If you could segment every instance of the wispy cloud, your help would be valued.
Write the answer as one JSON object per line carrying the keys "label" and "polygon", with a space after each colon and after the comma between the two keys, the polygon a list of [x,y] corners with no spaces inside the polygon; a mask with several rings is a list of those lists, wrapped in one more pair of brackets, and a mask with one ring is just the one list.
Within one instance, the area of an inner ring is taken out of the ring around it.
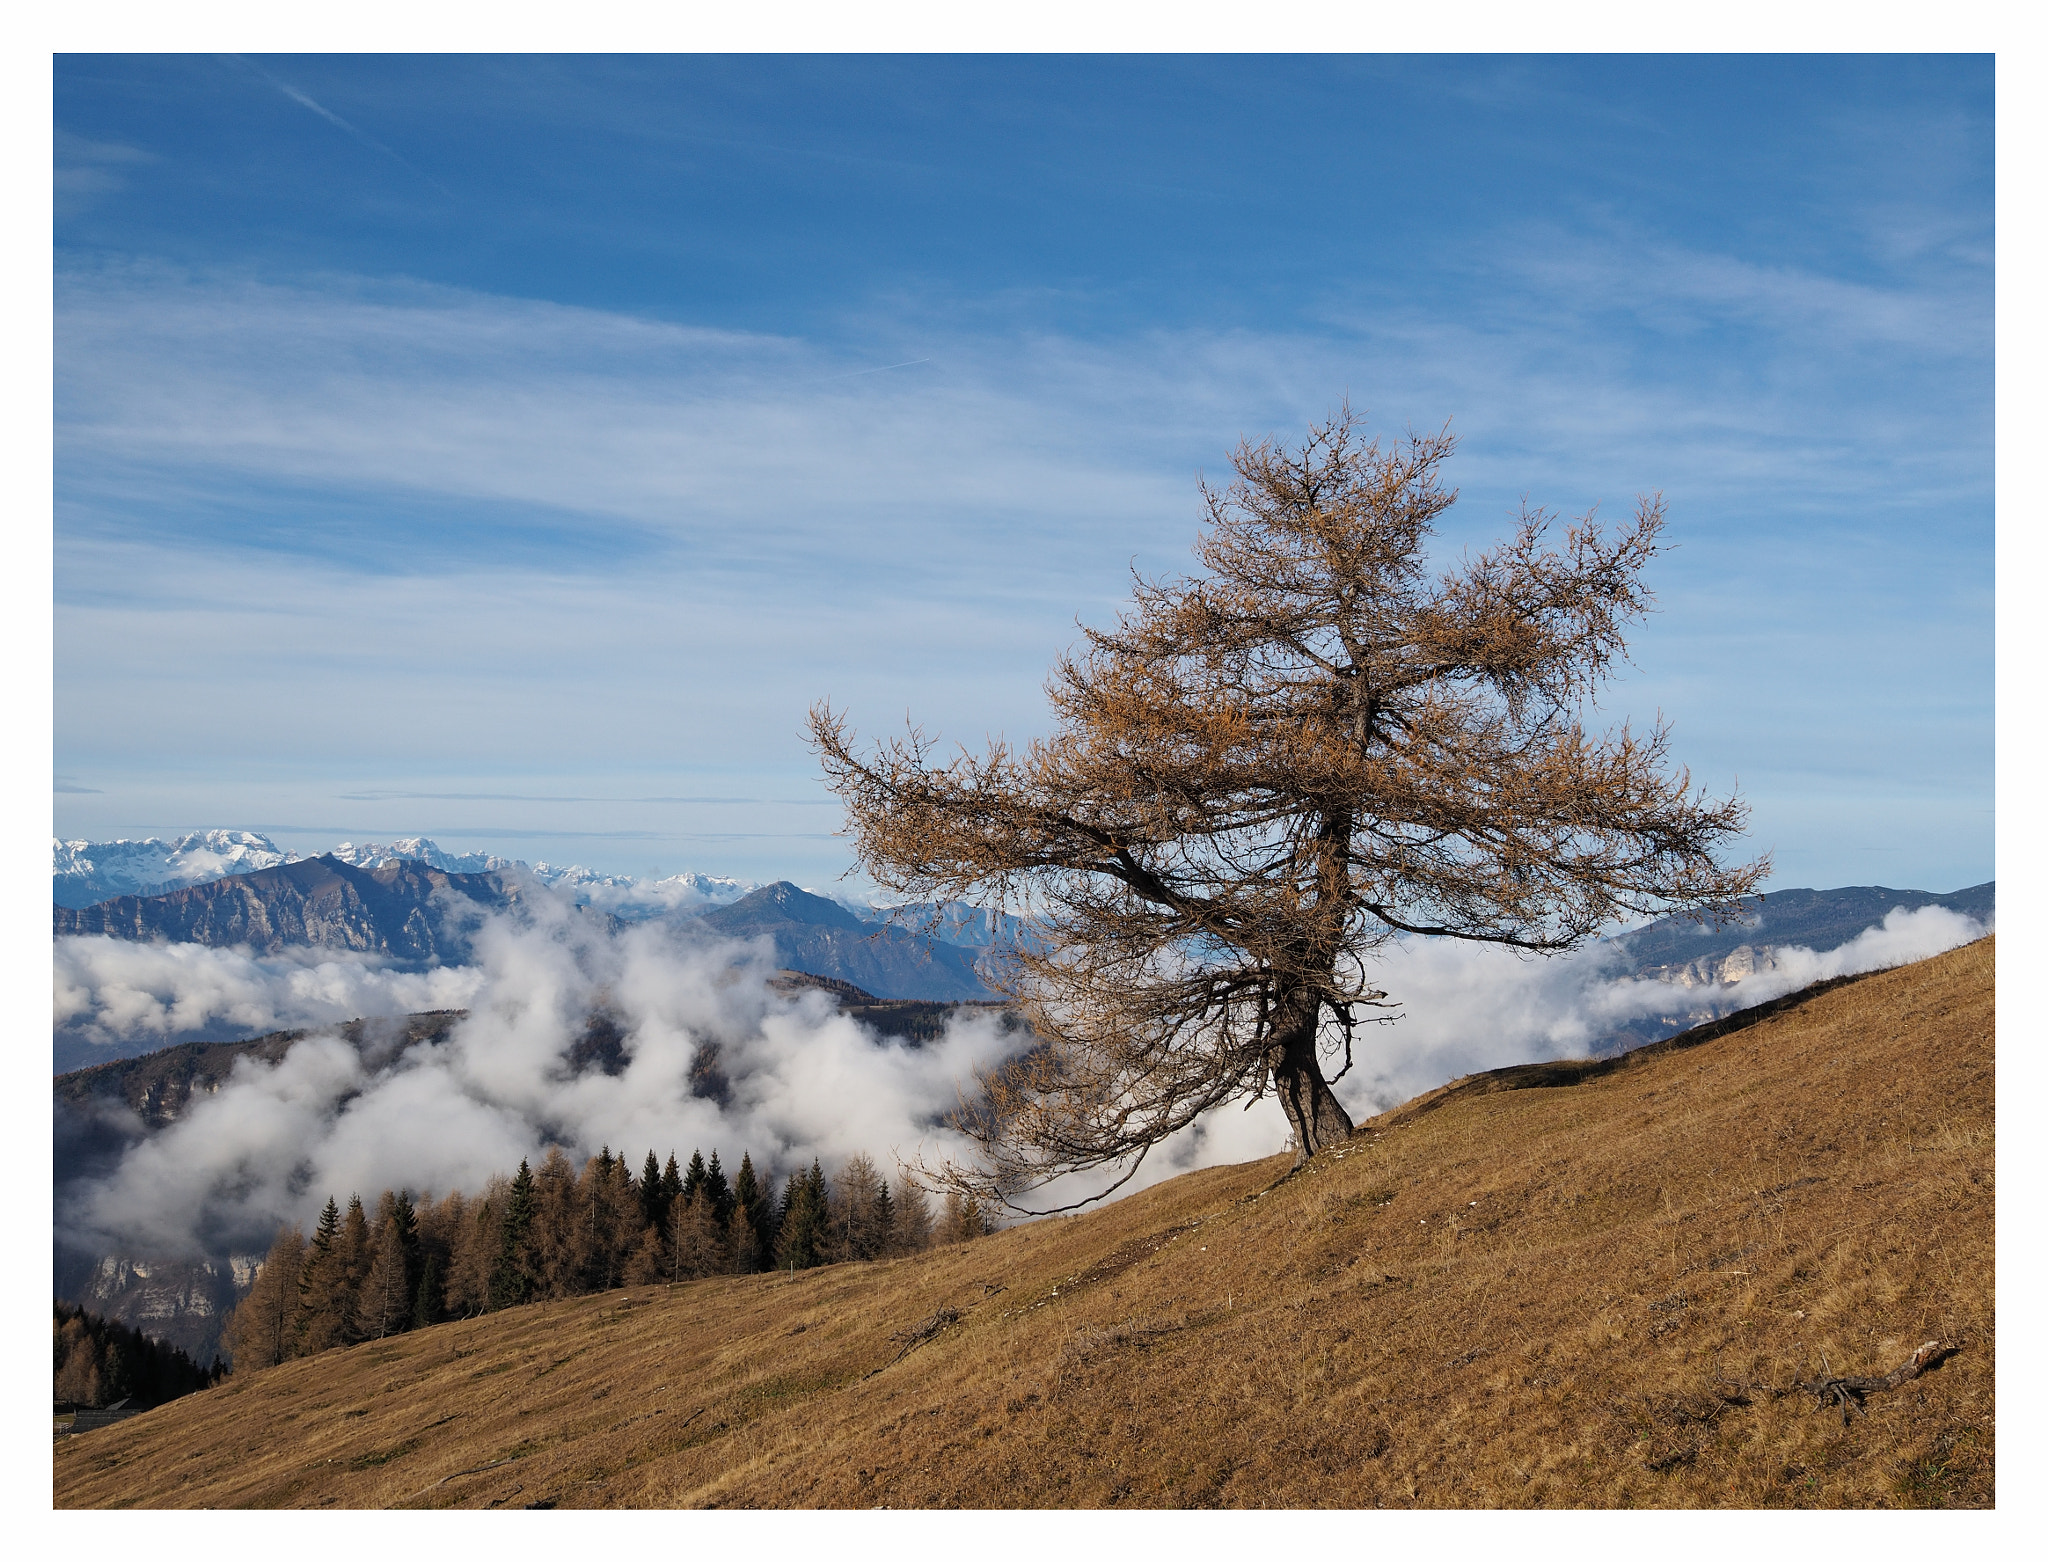
{"label": "wispy cloud", "polygon": [[75,218],[102,199],[127,188],[131,171],[157,161],[156,156],[141,147],[80,136],[58,127],[53,131],[53,191],[54,215],[59,222]]}
{"label": "wispy cloud", "polygon": [[[1297,430],[1347,395],[1384,430],[1455,420],[1464,437],[1445,549],[1492,540],[1523,495],[1570,511],[1664,491],[1678,548],[1653,574],[1668,609],[1648,631],[1638,702],[1670,708],[1703,779],[1884,769],[1900,797],[1854,827],[1928,837],[1912,776],[1968,750],[1958,692],[1989,655],[1982,595],[1990,570],[1988,293],[1968,266],[1880,280],[1742,260],[1592,227],[1532,234],[1508,257],[1467,263],[1456,297],[1331,296],[1320,331],[1144,330],[1113,338],[1047,332],[999,309],[929,298],[841,320],[830,337],[737,331],[421,285],[333,278],[290,285],[148,265],[67,266],[57,280],[59,755],[104,783],[133,769],[273,766],[286,753],[330,779],[260,808],[263,818],[329,804],[577,798],[616,839],[801,840],[797,821],[727,811],[805,807],[801,712],[827,696],[871,729],[908,712],[961,739],[1036,731],[1050,658],[1120,606],[1131,566],[1179,570],[1197,517],[1195,477],[1218,474],[1237,439]],[[575,760],[535,786],[537,733]],[[668,779],[716,755],[719,780],[697,792]],[[779,877],[777,863],[727,857],[718,870]],[[361,826],[416,832],[431,822],[391,812]],[[260,712],[264,743],[246,752],[245,712]]]}

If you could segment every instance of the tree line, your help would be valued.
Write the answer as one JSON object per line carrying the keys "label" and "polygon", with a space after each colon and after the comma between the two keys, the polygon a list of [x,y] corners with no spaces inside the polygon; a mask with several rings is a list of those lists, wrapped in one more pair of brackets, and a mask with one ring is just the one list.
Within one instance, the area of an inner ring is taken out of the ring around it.
{"label": "tree line", "polygon": [[211,1374],[177,1347],[152,1339],[131,1327],[58,1300],[53,1303],[54,1397],[56,1404],[99,1408],[127,1401],[137,1408],[152,1407],[208,1386],[219,1377],[219,1362]]}
{"label": "tree line", "polygon": [[310,1239],[296,1224],[281,1228],[223,1337],[235,1371],[259,1369],[288,1359],[511,1306],[637,1285],[892,1257],[986,1234],[993,1223],[973,1197],[951,1192],[936,1207],[917,1183],[899,1176],[893,1189],[868,1155],[856,1153],[829,1179],[818,1161],[790,1173],[778,1196],[746,1155],[729,1179],[715,1149],[708,1161],[694,1150],[686,1169],[649,1151],[638,1176],[606,1147],[579,1170],[559,1147],[551,1147],[537,1170],[523,1159],[513,1176],[494,1175],[476,1197],[457,1192],[415,1203],[409,1190],[386,1190],[370,1211],[353,1195],[345,1211],[330,1196]]}

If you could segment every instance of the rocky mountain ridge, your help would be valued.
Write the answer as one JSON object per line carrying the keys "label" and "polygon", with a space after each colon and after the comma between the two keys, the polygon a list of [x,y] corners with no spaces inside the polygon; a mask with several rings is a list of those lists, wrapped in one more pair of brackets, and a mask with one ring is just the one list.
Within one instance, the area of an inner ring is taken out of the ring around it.
{"label": "rocky mountain ridge", "polygon": [[245,946],[263,954],[304,946],[350,950],[422,965],[460,962],[467,955],[466,922],[520,905],[527,889],[520,876],[495,871],[476,874],[449,873],[412,860],[394,859],[368,871],[327,855],[227,877],[154,896],[123,896],[83,908],[53,907],[55,935],[98,935],[131,940],[194,943],[217,947]]}
{"label": "rocky mountain ridge", "polygon": [[920,924],[862,920],[840,904],[783,881],[759,889],[731,905],[695,917],[697,926],[733,938],[769,937],[774,943],[778,965],[849,983],[881,999],[938,1001],[989,1001],[998,996],[979,974],[976,961],[982,950],[946,942],[935,928],[930,934],[910,930]]}

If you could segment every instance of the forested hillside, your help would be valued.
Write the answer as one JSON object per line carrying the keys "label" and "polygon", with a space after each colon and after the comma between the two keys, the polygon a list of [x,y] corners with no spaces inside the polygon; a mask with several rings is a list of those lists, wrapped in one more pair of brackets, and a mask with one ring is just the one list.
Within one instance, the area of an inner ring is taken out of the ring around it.
{"label": "forested hillside", "polygon": [[624,1158],[603,1150],[579,1170],[555,1147],[536,1170],[523,1161],[512,1176],[493,1177],[478,1197],[455,1192],[416,1209],[409,1191],[385,1191],[370,1212],[352,1195],[345,1213],[331,1196],[310,1239],[294,1226],[281,1230],[227,1328],[224,1344],[237,1372],[514,1306],[636,1286],[898,1257],[987,1233],[992,1224],[973,1201],[950,1195],[935,1212],[918,1185],[899,1177],[894,1190],[867,1155],[854,1155],[829,1180],[817,1162],[788,1176],[778,1198],[757,1176],[749,1153],[729,1181],[715,1148],[708,1162],[696,1151],[682,1170],[671,1152],[664,1167],[650,1149],[636,1179]]}
{"label": "forested hillside", "polygon": [[125,1402],[139,1408],[155,1406],[208,1386],[217,1377],[176,1348],[159,1342],[136,1330],[60,1301],[53,1303],[54,1399],[59,1406],[98,1408]]}

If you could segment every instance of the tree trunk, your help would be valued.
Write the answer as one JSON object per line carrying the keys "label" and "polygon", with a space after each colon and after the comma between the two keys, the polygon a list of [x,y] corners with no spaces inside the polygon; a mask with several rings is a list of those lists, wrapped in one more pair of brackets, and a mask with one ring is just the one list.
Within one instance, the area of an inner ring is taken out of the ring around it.
{"label": "tree trunk", "polygon": [[1317,1053],[1319,1005],[1305,1019],[1289,1025],[1277,1035],[1268,1058],[1272,1082],[1294,1133],[1297,1166],[1316,1153],[1349,1139],[1354,1125],[1323,1077]]}

